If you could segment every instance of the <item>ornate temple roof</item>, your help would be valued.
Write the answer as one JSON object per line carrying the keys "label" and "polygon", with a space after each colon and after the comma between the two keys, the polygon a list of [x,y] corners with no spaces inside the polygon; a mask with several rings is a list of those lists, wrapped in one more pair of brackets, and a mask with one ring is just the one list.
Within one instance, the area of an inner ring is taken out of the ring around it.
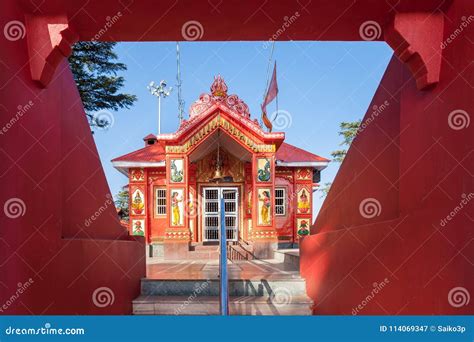
{"label": "ornate temple roof", "polygon": [[227,85],[222,77],[219,75],[214,77],[214,80],[210,88],[210,93],[204,93],[200,95],[199,99],[192,104],[189,111],[189,119],[182,121],[177,131],[169,134],[161,134],[157,136],[157,140],[175,140],[200,123],[202,119],[219,108],[227,113],[237,121],[248,128],[253,133],[265,139],[279,139],[283,140],[285,136],[284,132],[274,132],[270,133],[263,130],[257,119],[252,120],[248,105],[235,94],[229,95]]}
{"label": "ornate temple roof", "polygon": [[[249,108],[245,102],[241,100],[238,96],[234,94],[230,95],[227,94],[228,88],[223,78],[219,75],[214,77],[214,80],[210,88],[211,93],[205,93],[200,95],[199,99],[191,105],[189,115],[191,119],[196,116],[202,113],[214,103],[218,102],[223,104],[230,109],[236,112],[246,118],[250,119],[250,115]],[[254,121],[259,125],[258,120]]]}
{"label": "ornate temple roof", "polygon": [[[119,157],[112,160],[112,162],[116,168],[141,167],[157,167],[165,165],[165,150],[161,143],[156,143]],[[282,143],[276,154],[277,165],[282,166],[304,166],[322,169],[326,167],[330,160],[317,155],[287,143]]]}
{"label": "ornate temple roof", "polygon": [[277,165],[291,167],[313,167],[321,170],[327,166],[329,160],[287,143],[283,142],[285,135],[283,132],[276,132],[270,133],[264,131],[257,120],[252,120],[250,115],[249,108],[236,94],[228,95],[228,88],[223,78],[219,75],[214,77],[214,80],[210,88],[210,93],[201,94],[198,100],[191,105],[189,113],[189,119],[181,122],[180,126],[176,132],[169,134],[161,134],[157,136],[152,134],[147,135],[144,139],[144,141],[153,140],[157,142],[143,148],[116,158],[112,160],[113,165],[122,172],[126,173],[127,169],[131,167],[157,167],[165,165],[165,145],[174,140],[178,140],[200,125],[219,108],[232,118],[240,123],[256,136],[269,142],[277,143],[276,160]]}

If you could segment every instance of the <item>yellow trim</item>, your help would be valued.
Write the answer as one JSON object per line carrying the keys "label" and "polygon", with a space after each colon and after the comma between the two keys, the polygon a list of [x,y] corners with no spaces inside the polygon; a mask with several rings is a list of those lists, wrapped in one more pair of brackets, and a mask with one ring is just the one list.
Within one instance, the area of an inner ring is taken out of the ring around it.
{"label": "yellow trim", "polygon": [[245,134],[237,127],[229,121],[220,115],[218,115],[200,129],[191,137],[181,145],[170,146],[166,146],[166,153],[186,153],[194,146],[218,127],[221,128],[231,135],[235,137],[250,149],[255,152],[262,153],[267,152],[271,153],[276,151],[276,147],[275,144],[259,144]]}

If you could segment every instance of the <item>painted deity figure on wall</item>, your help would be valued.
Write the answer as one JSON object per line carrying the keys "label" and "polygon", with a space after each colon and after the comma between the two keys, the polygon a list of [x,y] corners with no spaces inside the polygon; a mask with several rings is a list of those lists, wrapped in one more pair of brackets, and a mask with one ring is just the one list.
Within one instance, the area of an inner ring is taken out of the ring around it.
{"label": "painted deity figure on wall", "polygon": [[144,211],[144,204],[141,193],[139,190],[136,190],[134,195],[132,205],[132,209],[134,214],[139,215],[143,213]]}
{"label": "painted deity figure on wall", "polygon": [[183,200],[183,199],[179,197],[179,195],[178,191],[173,191],[171,199],[172,213],[172,222],[174,226],[182,225],[181,224],[181,208],[180,204]]}
{"label": "painted deity figure on wall", "polygon": [[171,162],[170,169],[171,173],[170,177],[172,182],[177,183],[179,183],[183,181],[184,177],[183,160],[178,159],[176,160],[171,160]]}
{"label": "painted deity figure on wall", "polygon": [[270,217],[270,210],[271,204],[270,193],[268,190],[264,190],[259,193],[260,208],[260,214],[259,212],[261,224],[265,225],[269,225],[271,224]]}
{"label": "painted deity figure on wall", "polygon": [[257,177],[258,181],[263,182],[267,182],[270,180],[271,176],[271,170],[270,161],[266,158],[261,158],[263,159],[258,159],[257,164],[258,168],[257,173]]}
{"label": "painted deity figure on wall", "polygon": [[310,203],[309,198],[307,192],[307,190],[303,189],[302,189],[299,196],[298,201],[297,207],[298,209],[298,213],[308,213],[310,210]]}

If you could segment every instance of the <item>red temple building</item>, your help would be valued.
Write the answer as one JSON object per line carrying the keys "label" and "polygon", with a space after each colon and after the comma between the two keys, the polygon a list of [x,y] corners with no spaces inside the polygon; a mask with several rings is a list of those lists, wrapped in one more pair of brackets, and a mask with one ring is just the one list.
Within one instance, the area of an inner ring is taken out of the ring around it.
{"label": "red temple building", "polygon": [[218,75],[210,88],[211,92],[203,94],[191,106],[188,120],[182,121],[177,131],[170,134],[149,135],[144,138],[145,147],[112,160],[114,167],[128,177],[130,198],[130,234],[144,236],[154,255],[162,255],[169,259],[190,259],[195,246],[217,243],[218,239],[220,197],[224,198],[227,240],[252,246],[253,256],[260,258],[271,258],[276,247],[296,247],[301,236],[308,235],[312,220],[312,195],[320,180],[320,173],[328,164],[329,160],[284,142],[285,132],[265,132],[256,119],[252,119],[247,105],[236,95],[228,95],[226,82]]}

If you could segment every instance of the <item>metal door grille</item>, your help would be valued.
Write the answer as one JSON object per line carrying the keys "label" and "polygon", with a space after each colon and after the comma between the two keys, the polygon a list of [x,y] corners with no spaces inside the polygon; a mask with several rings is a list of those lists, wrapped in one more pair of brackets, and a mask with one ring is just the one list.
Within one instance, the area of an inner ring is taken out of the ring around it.
{"label": "metal door grille", "polygon": [[221,204],[220,199],[223,198],[224,215],[226,228],[226,236],[229,241],[238,241],[238,188],[224,188],[212,187],[212,188],[203,188],[203,241],[218,241],[219,237],[220,215]]}

